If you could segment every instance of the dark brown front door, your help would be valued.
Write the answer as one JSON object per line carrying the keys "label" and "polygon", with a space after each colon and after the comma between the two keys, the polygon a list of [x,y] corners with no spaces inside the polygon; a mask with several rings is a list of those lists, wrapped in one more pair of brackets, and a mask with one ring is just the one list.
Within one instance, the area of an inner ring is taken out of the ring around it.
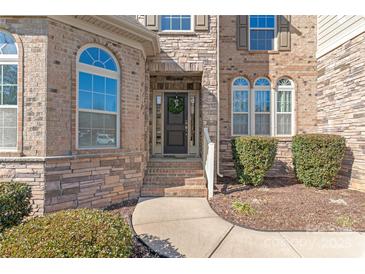
{"label": "dark brown front door", "polygon": [[188,93],[165,93],[164,96],[164,153],[167,154],[187,154],[187,118],[188,110],[187,112],[188,102]]}

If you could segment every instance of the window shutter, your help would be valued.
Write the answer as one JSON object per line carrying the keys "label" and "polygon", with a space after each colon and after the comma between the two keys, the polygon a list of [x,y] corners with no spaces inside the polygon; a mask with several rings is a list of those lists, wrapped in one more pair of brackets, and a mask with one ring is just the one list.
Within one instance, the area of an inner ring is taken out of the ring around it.
{"label": "window shutter", "polygon": [[159,27],[158,20],[158,15],[145,15],[145,26],[149,29],[154,31],[158,31]]}
{"label": "window shutter", "polygon": [[194,17],[195,23],[195,31],[207,31],[209,26],[208,17],[208,15],[195,15],[195,19]]}
{"label": "window shutter", "polygon": [[279,15],[278,22],[278,49],[282,51],[287,51],[291,49],[291,41],[290,26],[291,16],[287,15]]}
{"label": "window shutter", "polygon": [[248,49],[248,16],[246,15],[240,15],[238,16],[237,17],[237,32],[236,37],[237,45],[237,49]]}

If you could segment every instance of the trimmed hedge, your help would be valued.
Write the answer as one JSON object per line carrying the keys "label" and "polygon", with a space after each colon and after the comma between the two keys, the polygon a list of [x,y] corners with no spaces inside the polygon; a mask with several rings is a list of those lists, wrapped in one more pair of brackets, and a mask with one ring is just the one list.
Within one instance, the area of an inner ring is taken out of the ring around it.
{"label": "trimmed hedge", "polygon": [[342,137],[337,135],[321,134],[304,134],[300,135],[293,136],[292,148],[294,169],[297,178],[299,182],[303,183],[307,186],[312,186],[320,188],[326,188],[331,186],[334,182],[337,174],[341,167],[342,160],[345,152],[345,139]]}
{"label": "trimmed hedge", "polygon": [[132,253],[132,234],[129,227],[119,214],[92,209],[78,209],[62,211],[47,215],[44,217],[36,217],[8,230],[3,233],[0,239],[0,257],[8,257],[23,258],[27,257],[38,258],[54,258],[61,257],[65,258],[82,257],[92,258],[105,257],[129,257]]}
{"label": "trimmed hedge", "polygon": [[270,137],[246,136],[248,137],[238,137],[232,140],[232,148],[234,164],[239,182],[244,184],[248,184],[256,186],[260,185],[264,182],[264,177],[273,164],[276,154],[278,141],[274,138]]}
{"label": "trimmed hedge", "polygon": [[31,197],[31,191],[30,187],[23,183],[15,182],[0,182],[0,233],[5,229],[18,224],[22,221],[24,217],[28,215],[31,211],[30,199]]}

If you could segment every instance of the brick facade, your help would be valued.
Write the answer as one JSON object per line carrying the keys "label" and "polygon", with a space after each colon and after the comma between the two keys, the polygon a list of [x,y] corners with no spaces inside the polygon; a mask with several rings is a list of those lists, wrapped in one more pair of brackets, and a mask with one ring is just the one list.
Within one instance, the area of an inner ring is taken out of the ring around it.
{"label": "brick facade", "polygon": [[19,72],[18,77],[18,142],[17,151],[12,153],[0,152],[0,156],[45,156],[46,122],[46,110],[47,66],[46,62],[48,35],[47,21],[42,18],[17,18],[5,17],[0,19],[0,29],[4,29],[13,35],[17,43],[18,47],[19,62],[18,67]]}
{"label": "brick facade", "polygon": [[355,189],[365,190],[365,98],[364,94],[365,84],[365,33],[363,33],[350,40],[318,59],[318,81],[317,90],[318,112],[318,132],[331,133],[342,135],[346,138],[347,149],[342,169],[339,175],[339,181]]}
{"label": "brick facade", "polygon": [[[209,27],[189,33],[159,33],[160,52],[155,56],[146,58],[140,48],[124,44],[46,17],[0,17],[0,28],[12,33],[19,47],[18,106],[18,150],[14,152],[0,152],[0,181],[13,180],[27,182],[32,188],[34,213],[39,214],[67,208],[86,207],[103,207],[140,196],[147,165],[152,151],[152,91],[157,90],[198,90],[200,95],[200,148],[203,128],[207,127],[213,142],[217,141],[218,93],[218,80],[219,76],[220,148],[220,172],[225,176],[234,176],[231,147],[231,86],[234,77],[245,76],[252,85],[255,79],[261,76],[268,77],[274,90],[277,80],[284,76],[292,79],[295,85],[295,97],[294,108],[296,133],[324,132],[341,134],[346,137],[348,149],[340,179],[355,188],[364,190],[365,171],[364,128],[365,121],[364,102],[361,94],[364,83],[364,34],[360,35],[319,59],[317,69],[316,50],[316,16],[292,16],[290,29],[291,35],[291,51],[252,52],[245,50],[236,50],[236,16],[219,16],[219,37],[217,37],[218,16],[209,16]],[[76,145],[76,60],[78,50],[88,44],[96,44],[107,48],[115,55],[121,70],[120,93],[120,137],[121,149],[77,150]],[[280,137],[278,153],[274,167],[269,172],[268,177],[292,177],[291,137]],[[144,25],[145,16],[138,16],[138,20]],[[218,47],[219,45],[219,75],[217,73]]]}
{"label": "brick facade", "polygon": [[[37,214],[68,208],[85,207],[103,207],[139,196],[146,165],[148,141],[146,130],[148,126],[148,101],[149,85],[146,85],[146,60],[141,50],[131,47],[47,18],[15,18],[0,19],[0,27],[4,27],[21,41],[24,51],[19,67],[24,67],[23,77],[18,84],[24,83],[24,135],[23,142],[19,147],[19,153],[0,155],[13,157],[2,157],[0,179],[4,181],[10,180],[25,181],[32,187],[34,210]],[[76,56],[79,49],[86,44],[95,44],[107,47],[115,56],[121,69],[120,86],[121,97],[120,132],[120,149],[78,150],[75,145],[76,141]]]}
{"label": "brick facade", "polygon": [[[256,78],[261,77],[268,77],[271,81],[273,90],[277,81],[282,77],[288,77],[293,80],[295,87],[295,100],[294,104],[296,133],[301,133],[316,132],[316,127],[317,111],[315,94],[316,90],[316,79],[317,75],[316,68],[316,16],[291,16],[291,24],[290,28],[291,36],[291,51],[251,52],[247,50],[238,50],[236,44],[236,34],[237,16],[220,16],[220,41],[219,45],[220,57],[220,130],[221,139],[220,148],[220,153],[221,173],[226,176],[234,176],[231,148],[231,90],[232,80],[239,76],[243,76],[247,78],[252,86]],[[280,138],[277,158],[273,168],[268,175],[271,177],[282,177],[293,176],[291,162],[290,140],[286,138]]]}

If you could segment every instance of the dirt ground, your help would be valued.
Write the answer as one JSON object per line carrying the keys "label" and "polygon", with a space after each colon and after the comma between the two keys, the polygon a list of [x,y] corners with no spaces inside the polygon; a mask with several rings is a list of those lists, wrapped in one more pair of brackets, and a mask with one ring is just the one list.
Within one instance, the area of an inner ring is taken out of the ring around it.
{"label": "dirt ground", "polygon": [[365,231],[365,193],[353,190],[346,189],[339,186],[332,189],[326,189],[322,190],[314,188],[310,188],[295,182],[266,182],[260,187],[250,187],[225,181],[217,184],[218,189],[210,203],[213,209],[222,217],[231,222],[245,227],[259,230],[280,231]]}

